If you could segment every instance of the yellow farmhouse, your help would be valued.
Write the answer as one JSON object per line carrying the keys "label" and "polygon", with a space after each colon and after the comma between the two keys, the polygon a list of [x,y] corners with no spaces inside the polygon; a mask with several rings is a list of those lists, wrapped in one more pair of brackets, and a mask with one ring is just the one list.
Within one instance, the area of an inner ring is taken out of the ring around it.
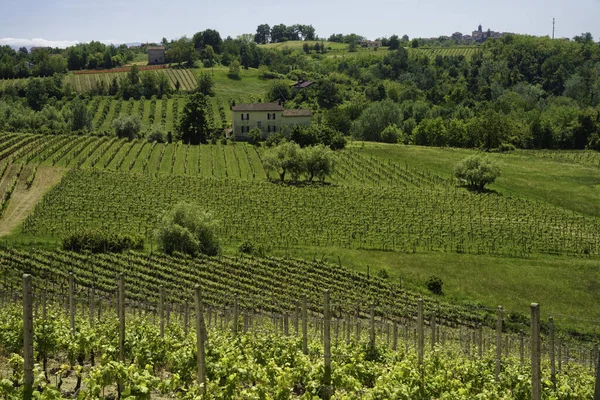
{"label": "yellow farmhouse", "polygon": [[288,134],[290,129],[296,125],[311,125],[312,113],[310,109],[300,109],[284,110],[283,104],[277,103],[253,103],[251,104],[240,104],[232,107],[232,133],[239,139],[247,139],[250,131],[255,128],[260,129],[263,139],[277,132]]}

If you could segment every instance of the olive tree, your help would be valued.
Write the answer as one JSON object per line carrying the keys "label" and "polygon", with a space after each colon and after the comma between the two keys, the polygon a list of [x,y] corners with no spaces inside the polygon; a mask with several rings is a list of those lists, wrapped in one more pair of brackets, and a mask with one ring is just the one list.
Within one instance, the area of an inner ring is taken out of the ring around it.
{"label": "olive tree", "polygon": [[302,149],[303,166],[304,166],[308,181],[312,182],[315,177],[324,182],[326,176],[330,175],[332,174],[334,167],[333,151],[323,145],[317,145],[319,146],[309,147]]}
{"label": "olive tree", "polygon": [[488,158],[478,154],[475,154],[460,161],[454,168],[454,175],[459,181],[464,183],[471,189],[479,191],[483,191],[486,184],[493,183],[500,174],[500,170],[499,167],[492,163]]}
{"label": "olive tree", "polygon": [[170,254],[176,251],[193,255],[200,253],[210,255],[215,255],[219,253],[220,247],[215,231],[217,223],[212,214],[202,210],[193,204],[185,202],[179,202],[175,207],[164,214],[160,224],[155,232],[155,236],[157,240],[162,246],[165,253]]}
{"label": "olive tree", "polygon": [[300,146],[293,142],[288,142],[286,141],[268,150],[263,158],[263,164],[267,172],[271,172],[272,171],[278,174],[282,183],[284,181],[286,173],[290,173],[294,177],[300,176],[304,170],[302,159],[300,155]]}

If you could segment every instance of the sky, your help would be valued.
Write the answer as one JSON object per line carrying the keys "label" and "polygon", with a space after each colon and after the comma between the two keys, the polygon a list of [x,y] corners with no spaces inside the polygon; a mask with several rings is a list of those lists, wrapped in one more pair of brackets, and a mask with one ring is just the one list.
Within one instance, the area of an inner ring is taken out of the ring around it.
{"label": "sky", "polygon": [[185,36],[191,37],[194,33],[209,28],[218,30],[223,38],[246,33],[255,33],[258,24],[312,24],[318,36],[326,38],[333,33],[356,33],[371,39],[394,34],[416,37],[436,37],[456,32],[471,33],[480,24],[487,30],[544,36],[552,34],[552,17],[556,18],[556,37],[572,37],[583,32],[591,32],[597,42],[600,36],[600,0],[411,0],[318,0],[290,1],[256,0],[252,1],[232,0],[225,1],[141,0],[0,0],[0,45],[65,47],[80,42],[95,40],[114,43],[157,42],[164,37],[170,40]]}

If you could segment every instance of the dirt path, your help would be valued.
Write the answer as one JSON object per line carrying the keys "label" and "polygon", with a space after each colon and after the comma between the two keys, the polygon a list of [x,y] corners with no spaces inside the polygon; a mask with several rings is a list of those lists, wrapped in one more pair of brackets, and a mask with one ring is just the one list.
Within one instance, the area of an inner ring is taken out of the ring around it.
{"label": "dirt path", "polygon": [[14,192],[9,202],[8,207],[0,220],[0,237],[8,235],[32,212],[36,205],[48,190],[58,183],[66,172],[66,170],[52,167],[38,167],[36,175],[32,186],[28,191],[26,187],[26,182],[31,173],[32,169],[26,167],[22,172]]}

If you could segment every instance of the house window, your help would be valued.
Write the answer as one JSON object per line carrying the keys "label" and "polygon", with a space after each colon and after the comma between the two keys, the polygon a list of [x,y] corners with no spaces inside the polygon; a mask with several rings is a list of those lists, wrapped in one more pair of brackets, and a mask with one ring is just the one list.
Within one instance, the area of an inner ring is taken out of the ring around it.
{"label": "house window", "polygon": [[258,128],[261,129],[262,127],[262,121],[258,121],[257,124]]}
{"label": "house window", "polygon": [[245,118],[244,119],[244,115],[242,112],[241,117],[242,122]]}
{"label": "house window", "polygon": [[271,131],[271,127],[269,124],[268,129],[268,133],[272,132]]}
{"label": "house window", "polygon": [[246,120],[249,120],[249,115],[247,112],[246,116]]}
{"label": "house window", "polygon": [[271,120],[271,113],[266,114],[268,115],[268,120]]}
{"label": "house window", "polygon": [[277,114],[273,113],[272,114],[272,119],[275,120],[276,119],[275,116]]}

